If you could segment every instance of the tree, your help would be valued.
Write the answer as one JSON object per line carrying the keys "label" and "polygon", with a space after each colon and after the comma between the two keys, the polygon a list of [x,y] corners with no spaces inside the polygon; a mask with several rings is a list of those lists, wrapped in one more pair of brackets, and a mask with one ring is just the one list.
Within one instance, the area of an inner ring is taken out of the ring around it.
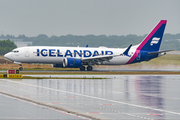
{"label": "tree", "polygon": [[8,39],[9,40],[4,40],[0,41],[0,55],[3,55],[11,51],[16,48],[18,47],[13,43],[15,42],[13,42]]}

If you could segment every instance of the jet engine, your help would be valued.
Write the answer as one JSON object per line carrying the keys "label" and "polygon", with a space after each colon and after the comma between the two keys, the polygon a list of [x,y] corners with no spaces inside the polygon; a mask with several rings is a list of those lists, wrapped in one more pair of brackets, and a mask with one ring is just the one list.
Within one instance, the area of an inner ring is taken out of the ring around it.
{"label": "jet engine", "polygon": [[74,68],[79,68],[80,67],[82,63],[80,59],[72,58],[65,58],[63,61],[63,67]]}

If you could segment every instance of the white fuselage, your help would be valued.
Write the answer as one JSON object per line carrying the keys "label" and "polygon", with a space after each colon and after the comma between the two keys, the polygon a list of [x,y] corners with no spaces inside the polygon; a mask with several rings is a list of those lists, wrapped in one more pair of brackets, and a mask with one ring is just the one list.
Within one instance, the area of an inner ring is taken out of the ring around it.
{"label": "white fuselage", "polygon": [[98,48],[82,47],[66,47],[40,46],[31,46],[29,47],[21,47],[13,50],[13,51],[6,54],[6,58],[7,58],[13,61],[23,63],[36,63],[55,64],[62,64],[64,58],[72,58],[83,59],[92,58],[97,56],[114,55],[119,55],[117,56],[112,58],[111,60],[102,62],[105,65],[122,65],[127,63],[129,59],[133,56],[137,47],[136,46],[132,47],[128,54],[131,56],[131,57],[125,56],[119,54],[122,54],[126,48],[122,49],[108,48],[102,47]]}

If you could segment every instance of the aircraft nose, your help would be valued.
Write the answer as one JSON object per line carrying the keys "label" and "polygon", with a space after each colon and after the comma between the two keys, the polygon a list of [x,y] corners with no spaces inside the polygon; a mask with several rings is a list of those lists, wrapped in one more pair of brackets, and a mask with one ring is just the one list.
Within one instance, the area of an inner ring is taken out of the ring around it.
{"label": "aircraft nose", "polygon": [[10,53],[8,53],[3,56],[7,59],[10,59]]}

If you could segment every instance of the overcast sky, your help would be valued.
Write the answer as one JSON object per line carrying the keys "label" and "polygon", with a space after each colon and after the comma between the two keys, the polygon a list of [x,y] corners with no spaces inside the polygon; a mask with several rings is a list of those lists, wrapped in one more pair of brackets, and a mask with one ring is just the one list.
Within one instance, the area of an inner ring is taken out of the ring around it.
{"label": "overcast sky", "polygon": [[150,32],[155,25],[162,19],[168,20],[166,29],[164,33],[168,33],[175,34],[180,33],[180,0],[0,0],[0,34],[8,34],[17,36],[21,34],[28,36],[36,36],[40,34],[45,34],[49,36],[55,35],[58,36],[70,34],[77,35],[87,35],[91,34],[98,35],[125,35],[132,34],[143,35]]}

